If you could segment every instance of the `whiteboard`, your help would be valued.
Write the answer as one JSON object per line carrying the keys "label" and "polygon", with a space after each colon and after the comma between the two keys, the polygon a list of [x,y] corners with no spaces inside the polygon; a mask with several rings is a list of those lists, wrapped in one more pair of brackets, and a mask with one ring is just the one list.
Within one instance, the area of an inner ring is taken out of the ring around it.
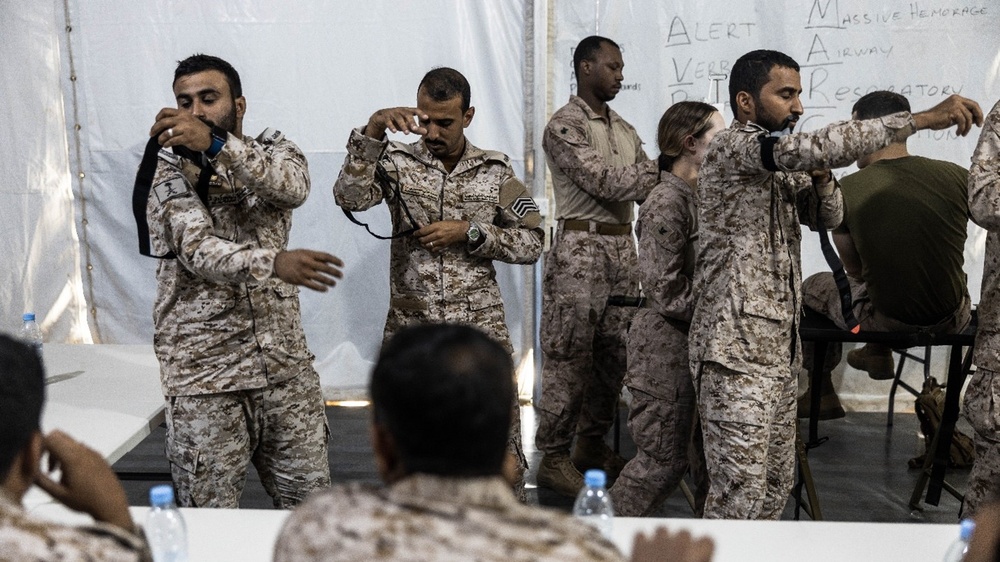
{"label": "whiteboard", "polygon": [[[908,1],[812,0],[791,1],[693,0],[670,2],[650,0],[575,2],[557,1],[551,13],[549,70],[554,108],[561,106],[576,88],[572,74],[572,53],[579,40],[592,33],[611,38],[621,45],[625,64],[623,89],[610,106],[636,127],[650,156],[656,155],[655,127],[664,110],[676,101],[695,100],[724,103],[727,121],[732,119],[727,80],[713,83],[711,75],[727,73],[739,56],[754,49],[777,49],[800,63],[805,113],[797,128],[805,132],[850,117],[852,104],[865,93],[883,89],[903,93],[915,111],[929,108],[954,92],[976,100],[988,111],[1000,94],[1000,5],[996,1],[928,0]],[[968,137],[960,138],[951,131],[921,131],[908,141],[911,153],[955,162],[967,168],[980,130],[976,127]],[[971,224],[965,260],[973,302],[978,302],[985,234]],[[803,233],[803,270],[805,275],[827,269],[814,234]],[[838,171],[838,176],[856,169],[852,167]]]}

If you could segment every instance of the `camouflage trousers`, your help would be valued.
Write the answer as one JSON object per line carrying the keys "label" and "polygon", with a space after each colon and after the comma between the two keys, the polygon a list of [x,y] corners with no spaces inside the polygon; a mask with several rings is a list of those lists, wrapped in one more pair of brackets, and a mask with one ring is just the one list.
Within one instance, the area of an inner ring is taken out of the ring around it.
{"label": "camouflage trousers", "polygon": [[981,368],[978,368],[966,388],[963,406],[966,418],[970,423],[974,431],[974,441],[976,457],[968,478],[968,487],[964,497],[963,517],[971,517],[982,506],[992,500],[998,499],[1000,488],[1000,373]]}
{"label": "camouflage trousers", "polygon": [[288,509],[298,504],[311,492],[331,485],[328,453],[329,433],[318,375],[313,371],[262,389],[206,395],[168,397],[166,409],[167,433],[166,448],[179,506],[237,508],[244,487],[248,465],[252,462],[276,508]]}
{"label": "camouflage trousers", "polygon": [[688,358],[686,326],[649,309],[640,309],[629,328],[627,349],[628,369],[624,383],[629,389],[632,399],[629,412],[628,427],[638,453],[627,463],[610,491],[616,514],[622,516],[647,516],[654,512],[677,487],[690,466],[696,487],[696,512],[703,508],[708,486],[695,394]]}
{"label": "camouflage trousers", "polygon": [[[852,295],[853,311],[863,331],[913,332],[920,330],[947,333],[958,333],[965,329],[971,319],[971,300],[967,291],[962,302],[953,314],[931,326],[920,326],[901,322],[878,311],[870,300],[865,283],[861,280],[849,277]],[[822,314],[833,321],[840,328],[847,329],[841,308],[840,294],[833,276],[832,272],[822,272],[810,276],[802,284],[803,304]],[[830,372],[838,366],[842,359],[842,342],[829,342],[824,360],[824,372]],[[812,369],[815,346],[812,342],[802,342],[803,365],[808,371]]]}
{"label": "camouflage trousers", "polygon": [[736,372],[714,362],[692,363],[701,421],[710,487],[704,513],[705,518],[730,519],[779,519],[793,484],[795,463],[796,414],[795,410],[796,378],[789,367],[780,372],[760,367],[751,373]]}
{"label": "camouflage trousers", "polygon": [[536,433],[536,447],[544,453],[568,453],[575,434],[586,437],[603,438],[612,426],[626,367],[625,333],[635,309],[630,307],[610,306],[606,302],[610,295],[634,296],[638,294],[636,250],[632,235],[603,235],[580,231],[563,231],[560,223],[553,246],[545,260],[543,278],[540,335],[544,359],[541,383],[541,396],[537,405],[539,424]]}

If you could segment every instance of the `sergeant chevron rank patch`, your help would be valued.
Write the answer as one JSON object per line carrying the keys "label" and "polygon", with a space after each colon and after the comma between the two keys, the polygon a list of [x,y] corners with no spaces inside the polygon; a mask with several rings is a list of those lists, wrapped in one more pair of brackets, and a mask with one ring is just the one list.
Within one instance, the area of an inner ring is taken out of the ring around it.
{"label": "sergeant chevron rank patch", "polygon": [[531,197],[523,196],[515,200],[511,205],[511,210],[518,218],[522,218],[527,214],[531,212],[539,212],[539,209]]}

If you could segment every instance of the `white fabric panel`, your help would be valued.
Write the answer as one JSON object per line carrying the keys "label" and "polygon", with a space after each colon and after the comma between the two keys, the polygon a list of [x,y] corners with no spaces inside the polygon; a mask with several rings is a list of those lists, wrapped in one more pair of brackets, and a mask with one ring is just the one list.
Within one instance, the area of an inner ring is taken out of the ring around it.
{"label": "white fabric panel", "polygon": [[89,341],[79,265],[80,251],[74,226],[70,171],[67,156],[66,124],[60,80],[61,51],[60,46],[64,26],[61,3],[43,1],[39,2],[2,2],[0,12],[0,122],[0,231],[0,332],[16,333],[20,329],[22,312],[34,311],[48,341]]}
{"label": "white fabric panel", "polygon": [[[555,109],[563,104],[575,87],[571,64],[573,48],[585,36],[596,34],[608,37],[621,44],[625,64],[623,90],[610,105],[637,128],[650,156],[657,154],[655,131],[660,116],[671,103],[687,99],[724,102],[726,119],[731,122],[727,78],[719,82],[718,99],[709,79],[710,73],[727,73],[739,55],[764,47],[787,53],[801,65],[804,113],[798,130],[813,130],[837,120],[849,119],[852,106],[863,93],[887,88],[905,94],[916,112],[930,107],[956,92],[976,100],[988,111],[1000,91],[1000,14],[991,4],[941,0],[887,3],[876,0],[815,0],[804,2],[761,0],[750,3],[715,0],[664,2],[656,0],[573,1],[552,0],[550,77]],[[957,138],[953,132],[920,132],[909,141],[910,153],[952,161],[968,168],[980,128],[975,128],[967,138]],[[965,267],[974,304],[979,301],[986,232],[970,222]],[[854,398],[856,408],[884,409],[887,385],[852,376],[844,377],[843,392]],[[815,233],[803,229],[802,261],[805,275],[828,270]],[[935,373],[946,372],[946,354],[940,351],[935,358]],[[840,175],[857,170],[853,167],[836,171]],[[918,369],[913,365],[912,376],[919,380]]]}
{"label": "white fabric panel", "polygon": [[[151,3],[110,0],[99,2],[71,1],[83,132],[83,149],[90,205],[89,233],[93,258],[95,330],[103,342],[142,343],[151,342],[155,260],[138,256],[129,194],[144,142],[159,108],[175,106],[170,85],[176,61],[201,51],[230,61],[240,73],[248,107],[243,132],[254,135],[268,127],[277,128],[302,148],[309,161],[313,190],[306,204],[295,213],[290,246],[328,250],[346,261],[345,280],[327,294],[301,291],[305,329],[328,397],[350,397],[367,384],[367,372],[379,346],[388,302],[388,242],[375,240],[347,221],[333,202],[332,187],[342,161],[350,128],[364,124],[372,112],[383,107],[415,105],[416,87],[423,74],[435,66],[451,66],[465,73],[471,84],[476,117],[467,134],[475,145],[509,153],[519,174],[523,167],[523,139],[521,71],[523,33],[522,2],[469,3],[453,0],[402,3],[394,1],[277,3],[260,0],[223,4],[189,0]],[[499,276],[517,349],[531,345],[520,341],[523,293],[522,268],[502,267]],[[388,215],[382,207],[360,215],[383,233],[388,231]]]}

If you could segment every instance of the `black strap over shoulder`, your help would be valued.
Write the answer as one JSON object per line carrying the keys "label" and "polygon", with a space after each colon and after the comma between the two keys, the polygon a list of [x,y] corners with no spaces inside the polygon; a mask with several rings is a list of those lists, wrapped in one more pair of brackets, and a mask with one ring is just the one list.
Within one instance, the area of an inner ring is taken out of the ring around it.
{"label": "black strap over shoulder", "polygon": [[411,228],[386,236],[377,234],[372,231],[367,223],[363,223],[354,217],[351,211],[341,207],[343,212],[350,222],[356,225],[364,227],[369,234],[375,238],[381,240],[388,240],[408,236],[420,228],[415,220],[414,220],[406,203],[402,196],[398,180],[391,177],[382,165],[378,162],[375,169],[375,181],[386,190],[393,192],[411,225]]}
{"label": "black strap over shoulder", "polygon": [[[140,255],[161,259],[174,259],[177,255],[172,251],[160,256],[151,254],[146,208],[157,165],[160,146],[156,136],[150,138],[145,147],[133,188],[132,201],[133,216],[136,222]],[[207,209],[208,205],[208,191],[211,178],[214,172],[211,166],[201,165],[200,155],[182,147],[175,147],[174,152],[180,156],[188,158],[201,166],[201,172],[195,189],[198,196]]]}
{"label": "black strap over shoulder", "polygon": [[769,171],[774,172],[778,172],[779,170],[774,157],[774,147],[780,137],[779,136],[761,135],[758,139],[760,143],[761,155],[761,160],[765,168]]}
{"label": "black strap over shoulder", "polygon": [[832,271],[840,297],[841,313],[849,331],[857,334],[860,330],[860,324],[853,312],[853,302],[851,288],[841,260],[830,242],[826,228],[822,223],[822,219],[817,216],[819,236],[824,257]]}

